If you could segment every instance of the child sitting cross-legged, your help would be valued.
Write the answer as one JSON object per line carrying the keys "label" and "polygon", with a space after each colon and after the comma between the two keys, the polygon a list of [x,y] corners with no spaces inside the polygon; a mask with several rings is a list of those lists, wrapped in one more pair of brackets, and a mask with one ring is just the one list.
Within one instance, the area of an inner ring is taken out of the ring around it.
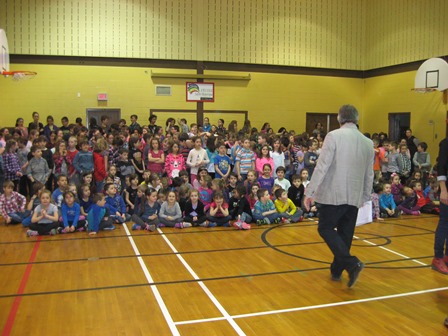
{"label": "child sitting cross-legged", "polygon": [[243,185],[237,185],[237,187],[233,190],[233,194],[229,201],[229,208],[230,216],[236,221],[232,224],[239,229],[250,229],[250,225],[246,224],[252,222],[252,213],[251,209],[250,204],[246,197],[246,187]]}
{"label": "child sitting cross-legged", "polygon": [[27,236],[49,235],[53,235],[57,234],[57,229],[59,225],[58,220],[58,210],[57,206],[51,203],[51,192],[48,190],[43,190],[40,195],[40,200],[41,204],[36,207],[33,214],[29,228],[30,228],[27,232]]}
{"label": "child sitting cross-legged", "polygon": [[287,192],[283,189],[278,189],[275,193],[276,200],[275,201],[275,206],[279,215],[283,220],[284,223],[289,223],[293,222],[293,223],[301,221],[304,218],[302,217],[303,213],[301,209],[296,207],[292,200],[288,198]]}
{"label": "child sitting cross-legged", "polygon": [[383,191],[379,198],[380,207],[380,211],[381,217],[385,218],[390,217],[397,217],[400,215],[400,211],[396,210],[396,205],[392,194],[391,191],[391,184],[389,183],[384,183],[383,186]]}
{"label": "child sitting cross-legged", "polygon": [[131,216],[126,213],[126,208],[125,203],[122,197],[117,193],[117,189],[113,183],[107,183],[104,189],[106,196],[106,204],[109,208],[110,212],[110,216],[114,219],[116,223],[123,223],[130,220]]}
{"label": "child sitting cross-legged", "polygon": [[80,205],[75,201],[76,198],[74,193],[70,191],[66,191],[63,195],[64,199],[64,203],[62,205],[62,220],[63,228],[60,228],[60,233],[65,233],[74,232],[75,230],[80,231],[84,231],[85,229],[86,221],[80,218],[81,213],[80,209]]}
{"label": "child sitting cross-legged", "polygon": [[106,207],[106,198],[104,194],[98,193],[93,196],[93,204],[90,208],[87,218],[89,235],[96,235],[99,230],[114,230],[115,226],[113,225],[113,221],[109,215],[110,213],[108,207]]}
{"label": "child sitting cross-legged", "polygon": [[185,205],[185,209],[184,224],[189,223],[193,226],[206,226],[206,215],[204,211],[204,205],[199,199],[199,194],[198,190],[194,189],[190,191],[190,197],[187,201]]}
{"label": "child sitting cross-legged", "polygon": [[159,214],[159,227],[173,227],[180,228],[189,227],[192,225],[189,223],[183,223],[182,219],[182,215],[179,204],[176,200],[176,193],[173,191],[169,191],[166,195],[166,199],[161,206]]}
{"label": "child sitting cross-legged", "polygon": [[160,205],[157,201],[158,196],[158,192],[153,188],[147,188],[143,194],[142,186],[140,186],[137,192],[137,196],[136,200],[141,198],[142,202],[136,202],[136,206],[134,209],[134,213],[131,218],[134,223],[131,230],[141,230],[143,229],[152,232],[156,230],[156,226],[159,222],[158,214],[160,210]]}
{"label": "child sitting cross-legged", "polygon": [[26,198],[22,195],[17,192],[13,191],[14,187],[14,183],[8,180],[3,183],[3,189],[4,193],[0,195],[0,211],[4,219],[5,219],[6,225],[11,224],[17,224],[22,222],[31,212],[25,209],[26,203]]}
{"label": "child sitting cross-legged", "polygon": [[258,225],[268,224],[275,223],[280,223],[279,215],[276,210],[275,206],[270,197],[270,195],[267,189],[262,188],[257,191],[258,200],[255,204],[253,214],[254,219]]}
{"label": "child sitting cross-legged", "polygon": [[229,222],[231,218],[229,214],[228,204],[224,202],[224,197],[222,192],[218,191],[213,196],[213,200],[210,206],[210,210],[207,216],[208,223],[208,227],[212,227],[221,226],[228,227],[230,226]]}

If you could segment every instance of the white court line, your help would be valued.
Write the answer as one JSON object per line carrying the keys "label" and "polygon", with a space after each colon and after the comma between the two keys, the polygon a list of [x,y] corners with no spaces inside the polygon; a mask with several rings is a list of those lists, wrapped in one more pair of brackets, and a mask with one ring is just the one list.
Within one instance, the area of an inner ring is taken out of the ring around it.
{"label": "white court line", "polygon": [[[211,292],[208,288],[193,270],[185,260],[166,236],[162,230],[158,229],[158,231],[169,246],[176,255],[177,257],[192,276],[196,280],[200,280],[197,282],[221,313],[223,317],[215,319],[207,319],[207,321],[226,320],[233,328],[237,333],[237,334],[242,336],[245,335],[244,331],[242,330],[230,315],[225,309]],[[182,324],[176,321],[175,325]]]}
{"label": "white court line", "polygon": [[[173,335],[180,335],[179,331],[175,325],[173,320],[155,284],[150,286],[157,301],[164,317]],[[126,224],[124,222],[123,226],[125,230],[132,247],[137,258],[149,284],[154,283],[154,281],[150,274],[132,237]]]}
{"label": "white court line", "polygon": [[[236,315],[231,316],[231,318],[236,319],[267,315],[286,313],[292,312],[326,308],[347,305],[362,303],[367,302],[384,300],[429,293],[443,291],[448,290],[448,287],[439,287],[441,288],[436,288],[412,292],[382,296],[367,298],[363,299],[346,301],[324,304],[308,306],[292,308],[277,310],[252,313]],[[176,322],[175,325],[180,325],[200,323],[223,320],[226,319],[223,317],[221,318],[212,318],[208,319],[192,320]]]}
{"label": "white court line", "polygon": [[[404,258],[409,259],[414,262],[424,266],[428,266],[428,265],[420,261],[415,259],[411,259],[411,258],[407,256],[382,246],[378,246],[378,245],[367,240],[365,240],[363,239],[362,241],[370,245],[375,246],[386,251],[394,254]],[[362,239],[354,235],[354,238],[361,240]]]}

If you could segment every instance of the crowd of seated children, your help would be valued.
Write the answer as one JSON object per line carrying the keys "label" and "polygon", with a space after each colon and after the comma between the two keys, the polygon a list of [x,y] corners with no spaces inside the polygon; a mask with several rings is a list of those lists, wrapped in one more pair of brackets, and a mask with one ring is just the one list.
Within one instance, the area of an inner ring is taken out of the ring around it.
{"label": "crowd of seated children", "polygon": [[[29,130],[28,140],[17,130],[18,139],[4,138],[5,146],[0,174],[9,181],[0,200],[1,210],[7,224],[20,221],[29,228],[28,235],[63,233],[86,230],[92,235],[103,229],[114,229],[114,224],[121,224],[132,219],[134,230],[154,231],[157,227],[228,226],[234,225],[238,229],[247,228],[247,223],[263,224],[300,221],[302,217],[318,217],[318,205],[314,204],[308,212],[302,207],[303,195],[318,159],[322,139],[320,133],[316,138],[287,132],[283,128],[277,135],[270,131],[259,133],[246,127],[245,131],[229,133],[225,130],[224,123],[205,129],[193,123],[189,129],[185,119],[178,128],[174,119],[170,121],[167,133],[163,135],[163,128],[156,125],[154,115],[150,119],[150,125],[141,127],[137,122],[138,117],[133,114],[129,128],[123,119],[119,125],[110,125],[107,116],[102,117],[100,126],[92,125],[90,132],[78,125],[69,125],[68,118],[63,118],[61,132],[45,137],[36,129]],[[377,199],[380,216],[398,216],[401,212],[415,214],[422,212],[438,213],[436,181],[432,181],[429,189],[424,189],[430,165],[426,142],[419,144],[417,153],[411,159],[405,141],[400,143],[399,152],[395,143],[375,138],[377,162],[376,172],[384,171],[392,180],[386,183]],[[18,201],[16,208],[11,207],[12,200],[19,185],[24,197],[31,198],[26,211]],[[417,169],[411,174],[410,159]],[[236,131],[236,122],[231,122],[230,128]]]}

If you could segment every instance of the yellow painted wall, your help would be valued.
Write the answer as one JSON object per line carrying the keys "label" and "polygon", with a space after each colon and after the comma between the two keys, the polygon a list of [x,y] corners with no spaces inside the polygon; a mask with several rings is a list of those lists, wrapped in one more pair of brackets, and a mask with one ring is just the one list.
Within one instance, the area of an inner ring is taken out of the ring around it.
{"label": "yellow painted wall", "polygon": [[[186,102],[185,85],[186,80],[178,79],[158,79],[153,82],[150,72],[187,72],[187,70],[109,67],[44,65],[14,65],[14,69],[29,69],[39,72],[35,79],[17,82],[4,78],[0,78],[0,91],[2,95],[2,109],[5,113],[0,113],[0,125],[12,125],[18,116],[24,117],[29,123],[32,111],[39,111],[43,120],[49,113],[58,120],[67,114],[72,121],[77,116],[85,117],[86,108],[98,108],[97,93],[107,92],[109,99],[106,107],[122,109],[122,117],[128,120],[131,114],[138,114],[142,124],[146,124],[150,109],[196,109],[196,103]],[[204,110],[247,110],[253,126],[260,128],[264,122],[270,122],[275,131],[282,126],[301,132],[305,130],[305,112],[336,112],[342,104],[351,103],[360,107],[362,99],[362,80],[346,78],[253,73],[250,82],[225,80],[215,81],[215,103],[204,103]],[[155,84],[163,84],[172,85],[173,96],[169,97],[155,96]],[[218,118],[224,118],[227,125],[232,118],[242,123],[243,118],[239,116],[219,115],[214,114],[210,116],[212,122],[216,122]],[[194,114],[184,115],[189,123],[197,121]],[[168,116],[160,113],[158,124],[162,125]],[[209,72],[205,74],[237,74],[228,72]]]}
{"label": "yellow painted wall", "polygon": [[438,144],[445,137],[446,131],[446,126],[445,122],[448,106],[443,103],[443,95],[440,91],[424,94],[419,94],[412,91],[416,71],[402,73],[371,78],[365,80],[365,92],[363,101],[365,116],[365,126],[370,133],[383,131],[388,132],[388,113],[411,112],[411,128],[415,136],[421,141],[427,142],[429,147],[428,151],[431,153],[431,160],[434,162],[438,152]]}

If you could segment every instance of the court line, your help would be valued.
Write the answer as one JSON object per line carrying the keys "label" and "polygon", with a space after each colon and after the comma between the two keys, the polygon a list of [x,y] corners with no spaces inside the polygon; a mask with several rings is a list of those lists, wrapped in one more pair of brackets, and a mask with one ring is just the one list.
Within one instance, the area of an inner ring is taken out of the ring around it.
{"label": "court line", "polygon": [[[364,242],[370,245],[375,246],[388,252],[399,256],[410,260],[414,262],[424,266],[428,266],[428,265],[415,259],[411,259],[411,258],[405,255],[390,249],[383,246],[379,246],[367,240],[361,240]],[[359,239],[361,239],[356,236],[354,235],[355,238]]]}
{"label": "court line", "polygon": [[[120,285],[97,287],[61,290],[41,292],[37,292],[18,294],[0,294],[0,299],[15,297],[19,296],[23,297],[45,295],[54,295],[72,293],[80,293],[84,292],[106,290],[127,288],[131,288],[151,286],[157,286],[181,284],[191,283],[195,283],[199,281],[205,282],[212,281],[224,281],[234,279],[248,278],[268,276],[283,275],[316,271],[328,270],[328,266],[322,267],[297,269],[259,273],[242,274],[227,276],[196,279],[190,279],[170,281],[161,281],[149,283],[128,284]],[[395,260],[391,260],[367,263],[367,268],[378,269],[380,268],[390,270],[405,269],[426,268],[429,266],[401,267],[387,267],[383,268],[369,265],[407,261],[402,259]],[[425,258],[433,258],[433,256],[429,256]]]}
{"label": "court line", "polygon": [[[396,294],[353,300],[345,301],[323,304],[307,306],[292,308],[260,312],[236,315],[231,316],[233,319],[248,318],[252,317],[276,314],[288,313],[293,312],[327,308],[361,303],[374,301],[378,301],[397,298],[417,295],[448,290],[448,287],[440,287],[436,288],[418,291]],[[204,319],[181,321],[175,322],[176,325],[181,325],[201,323],[214,321],[225,320],[221,317],[215,317],[217,318]]]}
{"label": "court line", "polygon": [[[174,324],[174,322],[164,302],[158,289],[155,285],[150,285],[151,289],[155,297],[165,319],[173,335],[180,335],[180,334],[177,328]],[[137,257],[141,268],[149,284],[153,283],[154,281],[151,276],[148,269],[145,264],[142,257]],[[128,229],[126,224],[122,224],[128,236],[129,241],[136,255],[141,255]]]}
{"label": "court line", "polygon": [[246,335],[244,332],[234,320],[221,304],[204,283],[198,276],[182,256],[183,255],[179,254],[175,247],[165,235],[161,229],[157,230],[168,245],[173,251],[184,266],[193,277],[196,280],[198,280],[198,284],[203,290],[209,298],[222,314],[224,319],[231,325],[238,335]]}
{"label": "court line", "polygon": [[[10,311],[5,325],[2,334],[4,336],[10,335],[12,329],[14,324],[15,320],[22,298],[23,297],[19,294],[23,294],[29,278],[32,268],[33,264],[31,263],[27,265],[27,266],[21,280],[17,293],[18,294],[15,298]],[[41,243],[42,236],[38,236],[36,241],[35,241],[34,245],[29,261],[32,262],[36,259],[37,253],[40,246],[40,241]]]}

